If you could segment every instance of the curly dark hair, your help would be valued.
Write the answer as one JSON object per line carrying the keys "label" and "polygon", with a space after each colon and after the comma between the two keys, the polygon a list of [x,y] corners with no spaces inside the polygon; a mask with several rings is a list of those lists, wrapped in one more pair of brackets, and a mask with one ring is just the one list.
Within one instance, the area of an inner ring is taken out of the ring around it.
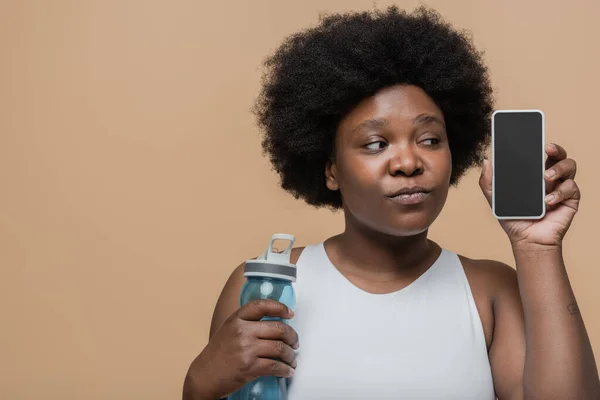
{"label": "curly dark hair", "polygon": [[315,207],[342,208],[341,192],[329,190],[325,184],[325,165],[333,156],[336,130],[343,117],[360,102],[385,87],[398,84],[409,84],[419,86],[429,95],[443,112],[452,158],[451,185],[455,186],[468,169],[481,163],[490,140],[490,116],[493,109],[492,90],[487,69],[482,60],[483,52],[479,52],[471,42],[470,33],[456,30],[434,10],[422,6],[410,13],[391,6],[382,11],[343,13],[318,16],[321,24],[287,37],[275,53],[264,60],[263,65],[266,69],[262,77],[262,89],[252,109],[264,134],[262,140],[263,153],[268,154],[274,170],[280,175],[282,188]]}

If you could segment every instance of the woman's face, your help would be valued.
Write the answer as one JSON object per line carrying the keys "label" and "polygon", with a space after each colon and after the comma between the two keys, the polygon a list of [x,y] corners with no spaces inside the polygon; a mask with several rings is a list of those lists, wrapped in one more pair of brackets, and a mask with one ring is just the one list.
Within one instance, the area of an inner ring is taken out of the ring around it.
{"label": "woman's face", "polygon": [[451,173],[451,156],[442,112],[428,95],[419,86],[397,85],[383,89],[358,105],[341,121],[337,131],[335,159],[326,166],[326,183],[329,190],[340,190],[347,218],[376,231],[396,236],[410,236],[426,231],[442,210],[447,197]]}

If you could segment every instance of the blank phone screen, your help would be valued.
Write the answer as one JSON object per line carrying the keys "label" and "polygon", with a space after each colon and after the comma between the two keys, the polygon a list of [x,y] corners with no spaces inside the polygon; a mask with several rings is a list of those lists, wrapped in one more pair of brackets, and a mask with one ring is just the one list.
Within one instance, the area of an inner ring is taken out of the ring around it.
{"label": "blank phone screen", "polygon": [[494,212],[497,217],[541,217],[544,212],[543,146],[544,138],[543,114],[536,111],[532,112],[513,111],[509,112],[496,112],[493,117],[494,197]]}

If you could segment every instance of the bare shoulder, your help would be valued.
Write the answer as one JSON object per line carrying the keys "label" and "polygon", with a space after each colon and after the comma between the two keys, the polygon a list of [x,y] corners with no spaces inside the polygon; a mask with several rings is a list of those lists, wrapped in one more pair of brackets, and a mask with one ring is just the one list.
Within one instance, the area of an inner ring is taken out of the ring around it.
{"label": "bare shoulder", "polygon": [[[232,271],[220,294],[212,316],[210,331],[210,338],[221,326],[239,307],[239,295],[245,280],[244,276],[245,262],[242,262]],[[290,257],[290,262],[294,264],[296,263],[304,247],[297,247],[292,249]]]}
{"label": "bare shoulder", "polygon": [[507,290],[512,291],[517,287],[517,277],[516,270],[509,265],[499,261],[484,259],[472,259],[465,256],[459,255],[461,261],[468,279],[473,281],[489,298],[493,303],[497,297]]}
{"label": "bare shoulder", "polygon": [[520,300],[515,269],[504,263],[487,259],[473,259],[459,255],[466,276],[483,326],[488,351],[490,351],[499,325],[506,319],[502,315],[510,314],[518,316]]}
{"label": "bare shoulder", "polygon": [[295,264],[296,264],[304,248],[305,247],[296,247],[292,249],[290,257],[290,263]]}

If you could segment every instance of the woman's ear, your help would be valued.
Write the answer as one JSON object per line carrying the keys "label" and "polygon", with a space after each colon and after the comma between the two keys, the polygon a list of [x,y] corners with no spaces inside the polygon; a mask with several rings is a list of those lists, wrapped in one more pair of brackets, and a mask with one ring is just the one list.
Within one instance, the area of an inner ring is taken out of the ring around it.
{"label": "woman's ear", "polygon": [[335,162],[330,159],[331,160],[327,161],[325,170],[326,184],[327,188],[332,191],[336,191],[339,190],[339,186],[336,177],[336,167]]}

